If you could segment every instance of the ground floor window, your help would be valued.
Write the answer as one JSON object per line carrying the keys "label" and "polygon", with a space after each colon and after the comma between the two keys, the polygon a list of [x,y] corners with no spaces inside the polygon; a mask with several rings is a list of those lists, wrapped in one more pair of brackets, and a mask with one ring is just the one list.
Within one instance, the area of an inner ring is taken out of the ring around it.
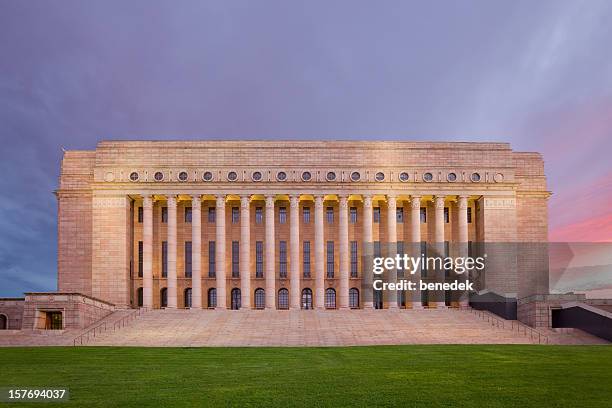
{"label": "ground floor window", "polygon": [[285,310],[289,308],[289,291],[285,288],[281,288],[278,293],[278,308],[281,309]]}
{"label": "ground floor window", "polygon": [[349,307],[354,309],[359,308],[359,290],[356,288],[351,288],[349,291]]}
{"label": "ground floor window", "polygon": [[215,308],[217,305],[217,297],[216,288],[211,288],[208,290],[207,301],[207,307],[210,308]]}
{"label": "ground floor window", "polygon": [[63,329],[62,316],[62,312],[57,311],[57,312],[53,311],[55,312],[46,312],[45,327],[45,329],[50,330],[59,330]]}
{"label": "ground floor window", "polygon": [[167,288],[162,288],[160,294],[160,304],[162,308],[167,307]]}
{"label": "ground floor window", "polygon": [[325,308],[328,309],[335,309],[336,307],[336,293],[334,289],[332,288],[328,288],[325,293]]}
{"label": "ground floor window", "polygon": [[383,294],[381,290],[374,290],[373,293],[373,298],[374,308],[377,309],[383,309]]}
{"label": "ground floor window", "polygon": [[137,289],[137,303],[138,307],[142,307],[143,305],[143,289],[142,287]]}
{"label": "ground floor window", "polygon": [[429,295],[428,297],[428,292],[427,290],[423,290],[422,292],[421,290],[421,302],[423,307],[427,307],[428,305],[428,301]]}
{"label": "ground floor window", "polygon": [[241,308],[241,293],[240,289],[236,288],[233,288],[231,292],[231,309],[233,310],[237,310]]}
{"label": "ground floor window", "polygon": [[192,306],[192,290],[191,288],[187,288],[184,292],[184,307],[187,308],[191,308]]}
{"label": "ground floor window", "polygon": [[302,309],[311,309],[313,308],[312,297],[312,291],[310,288],[306,288],[302,290]]}
{"label": "ground floor window", "polygon": [[264,309],[265,305],[265,293],[264,289],[258,287],[255,291],[255,308],[258,309]]}

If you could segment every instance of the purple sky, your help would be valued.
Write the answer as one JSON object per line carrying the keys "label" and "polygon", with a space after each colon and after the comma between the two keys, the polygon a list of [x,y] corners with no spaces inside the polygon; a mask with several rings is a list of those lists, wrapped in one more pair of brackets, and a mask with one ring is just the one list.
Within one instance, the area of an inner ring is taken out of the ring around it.
{"label": "purple sky", "polygon": [[57,184],[61,149],[93,149],[99,139],[243,139],[366,139],[508,141],[516,149],[544,153],[550,189],[555,193],[550,203],[551,240],[612,241],[612,159],[612,1],[390,1],[197,1],[0,1],[0,184],[0,296],[15,296],[26,290],[53,290],[56,283],[56,203],[52,192]]}

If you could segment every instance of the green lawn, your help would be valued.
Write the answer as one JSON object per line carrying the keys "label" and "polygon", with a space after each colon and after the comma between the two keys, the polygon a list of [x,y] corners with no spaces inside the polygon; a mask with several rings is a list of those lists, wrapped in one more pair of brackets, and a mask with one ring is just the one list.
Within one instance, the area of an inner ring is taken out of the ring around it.
{"label": "green lawn", "polygon": [[88,407],[107,407],[246,406],[400,406],[541,407],[603,407],[612,405],[612,346],[442,346],[394,346],[335,348],[41,348],[0,348],[0,386],[69,386],[72,400],[63,406]]}

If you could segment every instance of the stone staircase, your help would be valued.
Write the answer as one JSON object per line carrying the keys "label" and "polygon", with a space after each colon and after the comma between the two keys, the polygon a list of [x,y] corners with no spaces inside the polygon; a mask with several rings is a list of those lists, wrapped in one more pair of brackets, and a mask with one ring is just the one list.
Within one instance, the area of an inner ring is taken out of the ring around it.
{"label": "stone staircase", "polygon": [[[520,331],[509,320],[502,324],[466,310],[442,309],[414,310],[339,310],[323,311],[315,310],[303,311],[253,310],[175,310],[167,309],[149,311],[120,331],[103,333],[91,341],[90,345],[132,346],[334,346],[421,344],[531,344],[545,341],[532,333]],[[571,344],[575,344],[564,334],[559,332],[558,336]]]}

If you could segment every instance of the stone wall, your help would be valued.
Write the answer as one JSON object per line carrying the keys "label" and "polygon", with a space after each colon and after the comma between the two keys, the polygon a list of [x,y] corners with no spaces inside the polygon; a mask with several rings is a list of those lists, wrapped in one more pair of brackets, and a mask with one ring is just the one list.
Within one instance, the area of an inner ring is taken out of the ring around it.
{"label": "stone wall", "polygon": [[8,324],[7,330],[17,330],[21,329],[22,325],[22,321],[24,306],[24,298],[0,298],[0,314],[6,315]]}

